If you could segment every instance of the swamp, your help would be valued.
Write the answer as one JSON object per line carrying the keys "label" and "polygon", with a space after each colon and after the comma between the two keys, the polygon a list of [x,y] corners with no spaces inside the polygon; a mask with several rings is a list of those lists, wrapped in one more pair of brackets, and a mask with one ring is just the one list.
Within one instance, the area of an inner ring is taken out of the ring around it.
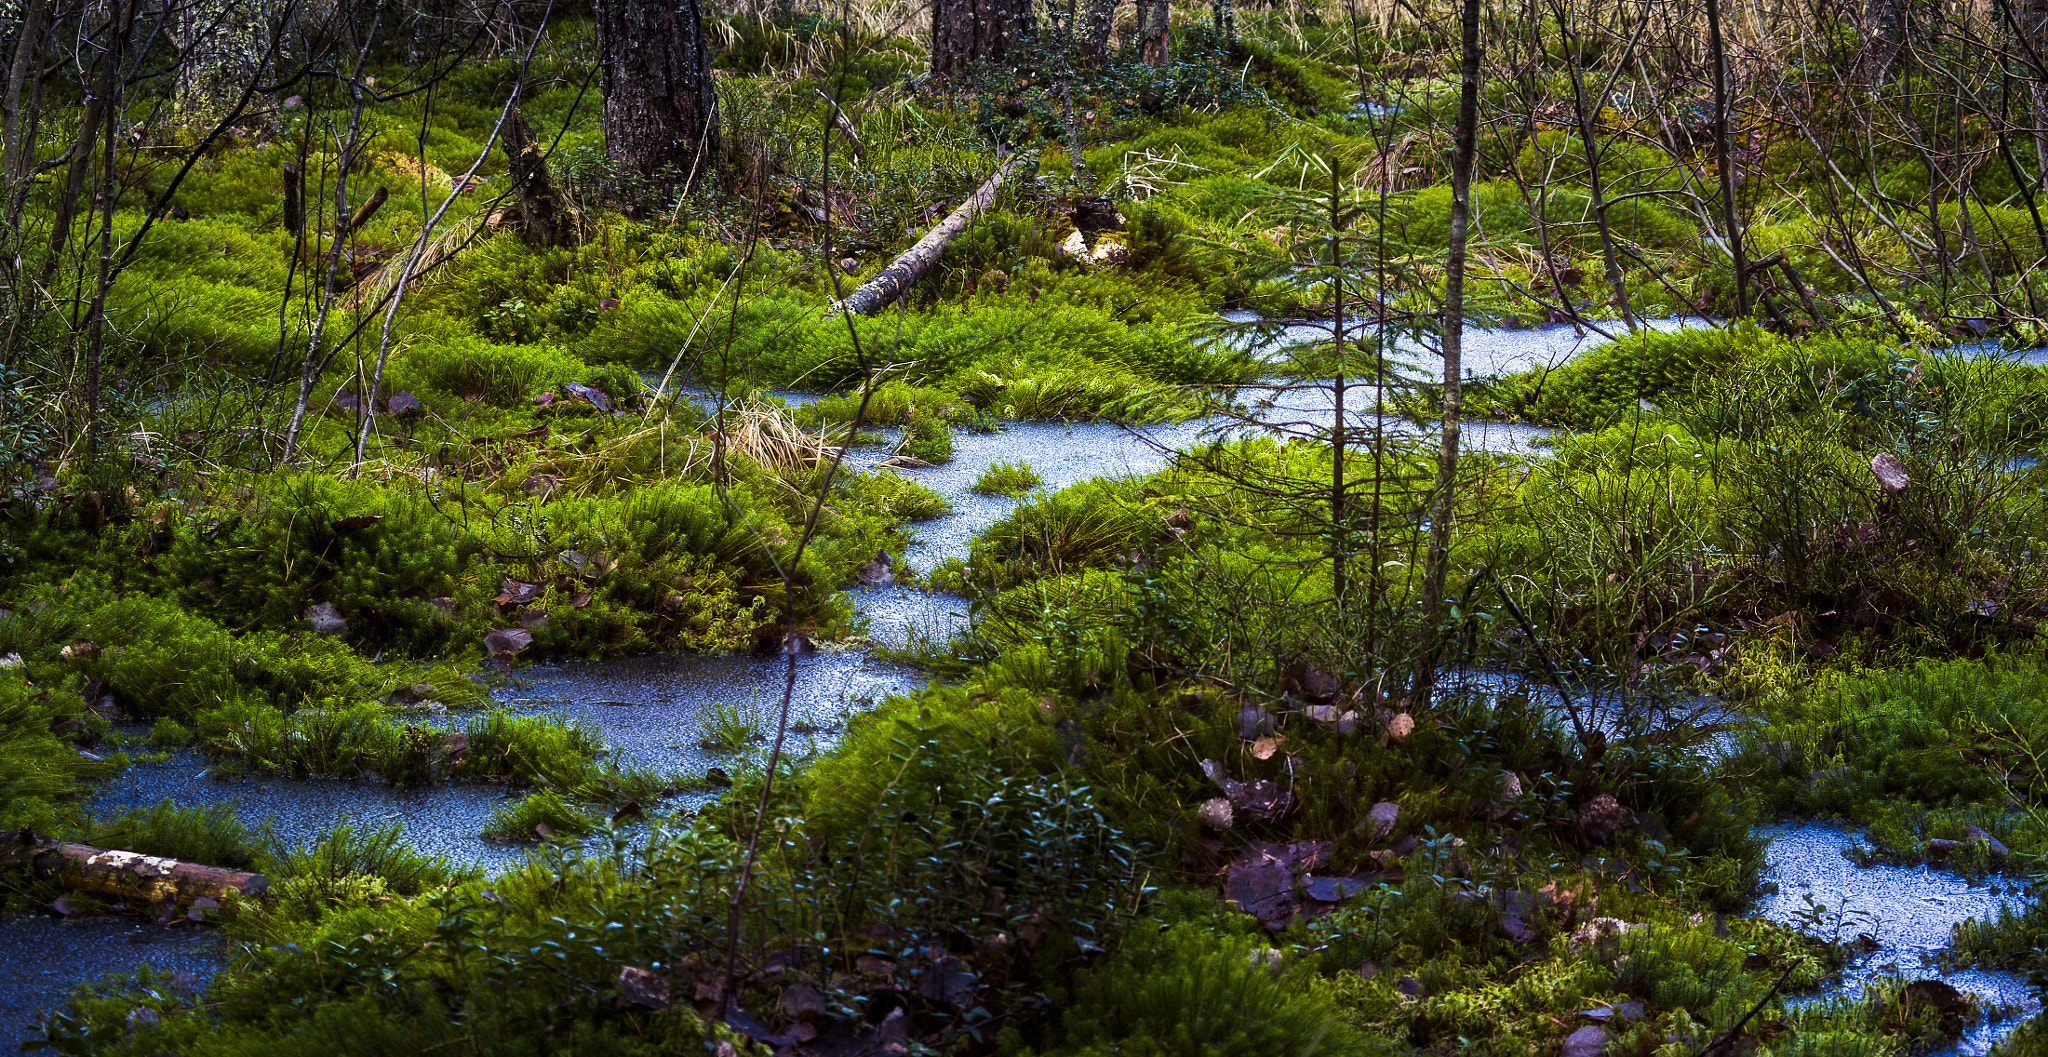
{"label": "swamp", "polygon": [[2048,1052],[2048,224],[2048,2],[1977,0],[0,0],[0,1049],[84,1055],[707,1055],[1848,1057]]}

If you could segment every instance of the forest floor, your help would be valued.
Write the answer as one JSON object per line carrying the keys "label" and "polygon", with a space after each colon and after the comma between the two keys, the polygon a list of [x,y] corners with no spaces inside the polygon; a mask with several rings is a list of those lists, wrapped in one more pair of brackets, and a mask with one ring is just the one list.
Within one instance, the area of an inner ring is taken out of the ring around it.
{"label": "forest floor", "polygon": [[[1747,172],[1753,249],[1794,263],[1758,278],[1770,327],[1735,316],[1727,256],[1677,193],[1706,178],[1700,147],[1655,143],[1645,95],[1599,119],[1629,199],[1604,209],[1630,261],[1611,290],[1573,133],[1539,120],[1481,152],[1462,453],[1450,494],[1438,494],[1448,81],[1346,60],[1335,32],[1283,46],[1191,30],[1163,69],[1128,58],[1074,75],[1073,136],[1052,62],[979,94],[914,83],[915,44],[855,34],[806,82],[772,68],[790,27],[736,22],[721,74],[721,165],[696,194],[669,198],[604,162],[583,26],[564,23],[536,56],[525,118],[546,131],[578,231],[568,246],[527,246],[504,217],[502,155],[485,147],[511,59],[476,63],[444,90],[377,104],[354,182],[394,189],[383,210],[350,231],[329,327],[357,328],[298,386],[332,215],[289,231],[274,193],[297,165],[310,204],[333,202],[332,99],[280,101],[182,177],[143,165],[124,178],[173,201],[110,296],[109,400],[93,447],[64,430],[62,341],[8,364],[0,538],[0,828],[265,874],[268,894],[144,906],[24,871],[4,878],[9,1030],[67,1053],[745,1053],[1774,1055],[2041,1052],[2048,916],[2034,897],[2048,854],[2048,468],[2048,368],[2015,304],[2032,304],[2018,205],[1977,221],[2007,242],[1931,277],[1912,247],[1957,217],[1846,249],[1821,212],[1812,144],[1758,134]],[[869,319],[829,311],[995,169],[1000,140],[1034,161],[908,299]],[[425,237],[461,250],[409,287],[373,393],[390,268],[449,192],[460,207]],[[817,85],[831,85],[864,152],[837,161]],[[1434,600],[1424,575],[1433,519],[1450,519],[1449,581]]]}

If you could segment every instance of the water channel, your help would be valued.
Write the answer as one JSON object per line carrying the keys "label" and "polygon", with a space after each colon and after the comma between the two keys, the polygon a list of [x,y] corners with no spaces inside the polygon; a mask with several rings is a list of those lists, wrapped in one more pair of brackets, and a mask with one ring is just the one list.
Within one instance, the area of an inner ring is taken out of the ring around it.
{"label": "water channel", "polygon": [[[503,707],[578,716],[595,725],[623,760],[669,772],[698,774],[731,761],[698,747],[700,725],[714,702],[767,712],[783,681],[781,658],[652,654],[540,664],[522,670],[498,696]],[[90,809],[102,814],[169,798],[185,806],[231,800],[246,823],[268,823],[288,841],[315,839],[344,817],[358,825],[400,823],[414,846],[492,870],[518,860],[525,850],[480,839],[484,821],[512,792],[498,786],[444,785],[396,791],[378,782],[258,778],[224,781],[208,776],[203,757],[181,750],[161,761],[138,764],[102,784]],[[974,493],[968,487],[990,463],[1027,462],[1048,492],[1094,477],[1146,474],[1167,466],[1173,450],[1198,440],[1208,423],[1188,422],[1135,432],[1101,423],[1015,423],[996,433],[957,433],[953,460],[941,466],[903,471],[951,501],[953,513],[918,525],[903,560],[922,575],[949,557],[963,556],[972,537],[1015,507],[1020,500]],[[0,965],[37,965],[37,971],[0,975],[0,1050],[35,1036],[31,1018],[61,1000],[75,982],[147,962],[196,988],[225,957],[219,939],[200,927],[18,915],[0,920]],[[1790,921],[1800,892],[1866,900],[1899,918],[1881,937],[1887,951],[1944,947],[1949,923],[1997,908],[1976,894],[1961,899],[1954,876],[1926,871],[1855,870],[1839,852],[1848,835],[1813,827],[1775,832],[1769,860],[1780,888],[1762,902],[1759,912]],[[827,648],[801,658],[791,720],[798,754],[824,749],[851,714],[894,692],[919,686],[920,672],[878,660],[857,648]],[[901,644],[913,631],[941,638],[964,621],[964,598],[895,586],[855,588],[852,597],[874,640]],[[1559,364],[1601,338],[1566,327],[1468,332],[1465,347],[1468,372],[1484,375]],[[1530,454],[1546,431],[1531,426],[1468,422],[1462,435],[1467,449]],[[1331,405],[1327,388],[1303,385],[1270,392],[1269,421],[1328,421]],[[1972,973],[1949,976],[1949,982],[1998,1006],[2024,1001],[2025,988],[2010,974]],[[1974,1026],[1957,1053],[1979,1053],[2018,1018]],[[1328,331],[1308,324],[1287,332],[1284,340],[1309,340]],[[1354,425],[1406,428],[1353,409]],[[686,810],[710,794],[693,794],[666,806]],[[1667,319],[1653,325],[1672,330],[1704,321]],[[1869,973],[1850,973],[1844,987],[1853,994]],[[1903,959],[1866,959],[1912,972]],[[1426,374],[1432,355],[1411,349]]]}

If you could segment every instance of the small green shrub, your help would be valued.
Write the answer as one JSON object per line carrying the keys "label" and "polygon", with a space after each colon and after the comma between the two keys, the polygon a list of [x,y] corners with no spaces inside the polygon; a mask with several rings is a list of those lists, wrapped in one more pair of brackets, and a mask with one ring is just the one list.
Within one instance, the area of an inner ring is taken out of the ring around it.
{"label": "small green shrub", "polygon": [[1355,1028],[1339,1006],[1318,989],[1312,969],[1285,964],[1255,940],[1218,936],[1193,925],[1178,925],[1152,936],[1132,936],[1123,951],[1101,969],[1086,973],[1074,989],[1074,1003],[1060,1018],[1060,1044],[1045,1052],[1077,1057],[1125,1053],[1150,1057],[1336,1057],[1399,1052],[1390,1043],[1369,1039]]}
{"label": "small green shrub", "polygon": [[971,582],[1003,588],[1034,579],[1110,564],[1165,528],[1162,518],[1144,503],[1131,482],[1094,478],[1026,502],[985,530],[972,543],[966,565]]}
{"label": "small green shrub", "polygon": [[592,761],[603,746],[597,728],[585,722],[544,715],[519,716],[494,710],[467,723],[468,750],[457,772],[458,777],[509,781],[573,792],[592,777]]}
{"label": "small green shrub", "polygon": [[954,452],[954,440],[951,428],[943,419],[935,417],[919,417],[908,420],[903,427],[903,436],[897,448],[897,452],[934,464],[941,464],[952,460]]}
{"label": "small green shrub", "polygon": [[1015,496],[1025,494],[1041,486],[1043,480],[1032,467],[1021,461],[1013,463],[1001,462],[988,465],[971,486],[971,490],[982,494]]}
{"label": "small green shrub", "polygon": [[375,877],[393,894],[410,897],[480,877],[478,868],[456,866],[445,857],[419,852],[405,839],[402,824],[370,828],[343,821],[318,840],[301,846],[273,846],[268,855],[274,872],[291,878],[334,884],[352,877]]}
{"label": "small green shrub", "polygon": [[180,747],[191,744],[196,738],[195,732],[179,723],[175,719],[165,716],[156,720],[146,736],[145,742],[154,747]]}
{"label": "small green shrub", "polygon": [[76,811],[67,802],[84,790],[86,781],[106,772],[111,765],[82,756],[65,731],[55,729],[80,712],[75,694],[60,696],[29,684],[18,669],[0,671],[0,828],[52,830]]}
{"label": "small green shrub", "polygon": [[89,824],[79,838],[85,843],[214,866],[239,869],[256,868],[264,856],[269,837],[266,831],[252,830],[240,821],[234,801],[223,801],[201,806],[180,806],[168,798],[152,806],[131,808],[112,818]]}
{"label": "small green shrub", "polygon": [[842,469],[842,489],[861,507],[874,512],[890,523],[922,521],[950,515],[954,507],[944,496],[911,477],[884,469],[862,474],[851,474]]}
{"label": "small green shrub", "polygon": [[486,839],[500,841],[575,840],[596,831],[598,821],[588,812],[569,802],[554,790],[543,790],[496,809],[486,822],[481,835]]}

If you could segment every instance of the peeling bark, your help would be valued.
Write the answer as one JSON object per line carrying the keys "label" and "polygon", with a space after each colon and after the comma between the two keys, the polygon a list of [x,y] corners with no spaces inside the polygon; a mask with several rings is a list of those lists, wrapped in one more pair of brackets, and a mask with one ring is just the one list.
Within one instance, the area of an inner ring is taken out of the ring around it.
{"label": "peeling bark", "polygon": [[260,896],[268,889],[264,875],[118,850],[64,842],[27,832],[0,831],[0,869],[25,870],[43,878],[56,880],[66,888],[130,902],[138,906],[185,905],[202,898],[221,900],[231,893],[246,896]]}
{"label": "peeling bark", "polygon": [[938,261],[947,245],[967,228],[971,221],[994,202],[1004,180],[1021,160],[1021,156],[1013,155],[999,166],[995,173],[963,203],[882,271],[856,289],[836,307],[835,311],[863,315],[873,315],[898,299]]}

